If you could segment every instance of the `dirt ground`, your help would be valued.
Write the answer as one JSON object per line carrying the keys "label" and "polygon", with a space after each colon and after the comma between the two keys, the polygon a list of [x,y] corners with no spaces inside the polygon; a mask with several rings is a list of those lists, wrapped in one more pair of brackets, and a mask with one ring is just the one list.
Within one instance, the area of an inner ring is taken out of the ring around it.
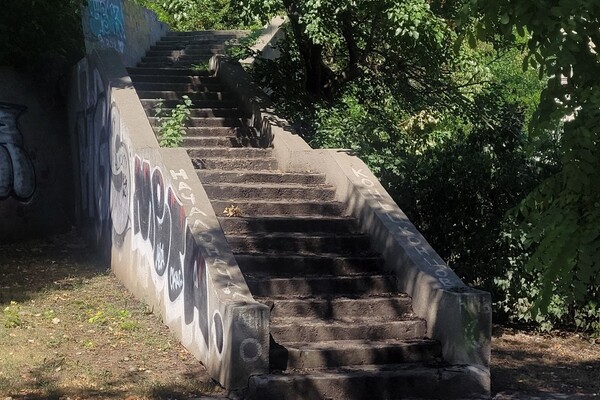
{"label": "dirt ground", "polygon": [[[209,378],[205,370],[170,334],[160,320],[130,294],[84,244],[75,232],[23,243],[0,245],[0,399],[191,399],[226,396],[225,391]],[[576,399],[600,399],[600,343],[573,333],[559,332],[547,336],[496,325],[493,339],[492,390],[496,399],[533,399],[537,398]]]}

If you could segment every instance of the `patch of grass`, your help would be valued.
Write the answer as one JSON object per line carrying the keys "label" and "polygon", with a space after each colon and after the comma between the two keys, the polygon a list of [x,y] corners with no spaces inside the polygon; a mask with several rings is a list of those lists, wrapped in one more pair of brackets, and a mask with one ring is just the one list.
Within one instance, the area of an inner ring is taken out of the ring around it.
{"label": "patch of grass", "polygon": [[19,304],[15,301],[11,301],[9,306],[3,309],[3,313],[4,327],[9,329],[18,327],[22,325],[23,323],[20,316],[21,308]]}

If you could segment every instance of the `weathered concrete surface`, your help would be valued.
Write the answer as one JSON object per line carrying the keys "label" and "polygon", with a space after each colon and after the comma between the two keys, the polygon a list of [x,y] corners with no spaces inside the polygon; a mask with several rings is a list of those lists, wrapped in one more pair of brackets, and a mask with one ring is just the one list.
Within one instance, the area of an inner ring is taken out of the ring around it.
{"label": "weathered concrete surface", "polygon": [[128,0],[89,0],[87,6],[82,8],[82,24],[87,54],[96,49],[112,48],[118,51],[124,66],[134,66],[152,45],[168,32],[169,26],[159,21],[155,13]]}
{"label": "weathered concrete surface", "polygon": [[[282,25],[286,22],[286,18],[281,16],[276,16],[267,24],[253,46],[250,47],[252,51],[259,54],[258,59],[275,59],[280,56],[280,52],[277,46],[277,42],[285,36],[285,32]],[[250,65],[256,61],[256,57],[250,57],[238,61],[242,64]]]}
{"label": "weathered concrete surface", "polygon": [[113,271],[135,295],[146,301],[190,351],[203,362],[211,376],[228,389],[246,387],[250,375],[268,371],[269,336],[269,311],[267,307],[254,301],[229,248],[210,203],[185,150],[159,148],[154,134],[118,53],[113,48],[93,52],[75,67],[72,78],[69,121],[76,157],[74,167],[78,174],[77,188],[80,225],[91,242],[108,251]]}
{"label": "weathered concrete surface", "polygon": [[45,236],[70,229],[72,222],[72,206],[70,194],[72,190],[72,174],[69,161],[69,141],[63,107],[58,105],[50,94],[44,92],[34,84],[31,76],[22,74],[9,67],[0,67],[0,242],[20,240],[38,236]]}
{"label": "weathered concrete surface", "polygon": [[261,141],[273,145],[273,154],[277,159],[280,169],[286,172],[308,171],[325,174],[328,183],[336,187],[336,199],[346,204],[348,213],[359,219],[361,229],[370,235],[373,248],[383,254],[387,269],[394,272],[397,278],[399,290],[408,293],[413,299],[413,307],[416,314],[427,321],[427,335],[441,341],[445,360],[453,364],[464,364],[478,366],[483,372],[477,376],[488,377],[481,381],[481,386],[489,393],[489,366],[491,350],[491,301],[490,294],[467,287],[445,263],[426,241],[361,160],[342,150],[313,150],[299,136],[292,134],[286,122],[274,115],[269,98],[252,81],[238,63],[231,62],[223,57],[217,56],[211,60],[210,66],[229,88],[244,100],[247,111],[252,114],[252,124],[260,133]]}

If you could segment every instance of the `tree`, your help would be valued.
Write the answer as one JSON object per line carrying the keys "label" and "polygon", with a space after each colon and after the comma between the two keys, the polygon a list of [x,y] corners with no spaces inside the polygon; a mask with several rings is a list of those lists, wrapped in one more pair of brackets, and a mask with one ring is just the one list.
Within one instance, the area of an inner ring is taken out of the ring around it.
{"label": "tree", "polygon": [[516,210],[526,234],[526,242],[534,251],[527,264],[528,270],[539,272],[544,279],[537,307],[537,311],[546,312],[553,293],[563,296],[567,301],[587,304],[587,319],[600,331],[600,314],[598,307],[600,280],[600,56],[600,3],[594,0],[476,0],[471,3],[473,8],[467,10],[467,15],[475,15],[479,20],[472,35],[482,38],[498,35],[511,39],[516,35],[526,38],[528,55],[523,66],[537,68],[540,76],[547,75],[548,83],[532,122],[532,131],[540,136],[560,123],[564,126],[560,136],[561,156],[561,170],[533,190]]}

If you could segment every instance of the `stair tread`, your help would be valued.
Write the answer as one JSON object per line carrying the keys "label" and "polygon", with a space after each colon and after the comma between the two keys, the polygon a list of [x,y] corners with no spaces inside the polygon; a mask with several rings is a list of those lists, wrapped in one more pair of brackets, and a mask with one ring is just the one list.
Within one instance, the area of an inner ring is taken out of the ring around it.
{"label": "stair tread", "polygon": [[332,190],[335,188],[331,185],[319,184],[308,184],[286,183],[273,183],[269,182],[263,183],[235,183],[221,182],[219,183],[206,183],[202,186],[209,187],[228,187],[251,188],[279,188],[302,189],[309,189],[313,190],[317,189]]}
{"label": "stair tread", "polygon": [[249,251],[239,252],[235,252],[236,257],[241,256],[268,257],[282,257],[298,259],[312,258],[313,259],[377,259],[381,258],[381,255],[369,249],[362,254],[354,254],[326,253],[321,252],[317,253],[309,253],[311,252],[302,253],[298,251],[277,251],[276,253],[268,252],[255,252]]}
{"label": "stair tread", "polygon": [[413,315],[406,315],[395,320],[387,321],[383,321],[367,316],[357,316],[345,318],[330,319],[311,317],[277,317],[271,318],[270,325],[273,327],[296,326],[300,326],[304,327],[309,326],[314,326],[337,327],[350,326],[355,327],[356,323],[363,324],[367,324],[372,327],[373,326],[404,325],[411,323],[424,323],[424,320]]}
{"label": "stair tread", "polygon": [[414,339],[397,339],[375,340],[372,341],[367,339],[355,340],[337,340],[313,342],[295,342],[277,341],[278,344],[287,348],[288,349],[295,349],[303,351],[341,349],[348,349],[348,350],[360,348],[383,349],[391,347],[407,347],[412,346],[435,345],[439,344],[439,341],[428,338],[416,338]]}

